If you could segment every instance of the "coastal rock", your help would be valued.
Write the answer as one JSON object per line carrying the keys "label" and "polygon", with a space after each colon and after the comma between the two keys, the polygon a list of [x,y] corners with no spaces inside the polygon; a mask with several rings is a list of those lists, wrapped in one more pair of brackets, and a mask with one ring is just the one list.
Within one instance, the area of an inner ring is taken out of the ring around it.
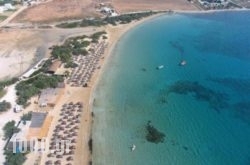
{"label": "coastal rock", "polygon": [[153,125],[152,127],[151,121],[148,121],[147,125],[146,126],[147,133],[146,136],[147,141],[150,142],[157,144],[159,143],[163,143],[165,139],[165,134],[156,129]]}
{"label": "coastal rock", "polygon": [[197,82],[187,81],[178,81],[173,84],[174,85],[169,86],[167,90],[163,90],[165,91],[165,95],[168,96],[168,94],[173,93],[181,94],[183,95],[192,94],[193,97],[198,101],[206,101],[212,109],[218,111],[221,109],[227,108],[228,106],[228,97],[226,94],[215,91],[206,87],[202,85]]}

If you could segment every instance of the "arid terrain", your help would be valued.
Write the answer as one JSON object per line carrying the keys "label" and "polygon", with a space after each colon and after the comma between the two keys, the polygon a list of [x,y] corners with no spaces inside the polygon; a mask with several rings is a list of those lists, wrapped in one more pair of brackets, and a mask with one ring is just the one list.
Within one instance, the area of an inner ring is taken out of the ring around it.
{"label": "arid terrain", "polygon": [[[36,32],[33,32],[24,30],[12,31],[2,30],[0,33],[0,79],[16,76],[26,70],[34,60],[34,56],[36,49],[41,42],[41,41],[37,36]],[[21,62],[22,60],[22,65],[20,64]]]}
{"label": "arid terrain", "polygon": [[100,13],[96,11],[96,7],[101,3],[107,3],[114,7],[115,10],[119,13],[131,12],[135,11],[156,10],[170,10],[168,9],[177,10],[196,10],[198,9],[186,0],[112,0],[114,1],[106,0],[102,1],[92,0],[53,0],[53,1],[28,8],[16,17],[12,22],[47,22],[65,20],[75,18],[80,18],[96,16],[100,15]]}
{"label": "arid terrain", "polygon": [[[101,16],[95,7],[101,3],[110,4],[118,13],[135,12],[149,10],[198,10],[185,0],[134,0],[136,1],[128,0],[99,1],[95,0],[53,0],[46,3],[26,8],[17,12],[0,26],[0,80],[10,78],[21,74],[42,58],[50,56],[50,47],[53,45],[59,45],[65,41],[68,37],[83,35],[89,35],[99,31],[105,30],[108,34],[107,46],[102,58],[98,64],[99,68],[94,74],[87,88],[72,87],[69,85],[65,85],[65,92],[51,112],[54,118],[52,125],[49,131],[50,138],[55,125],[58,124],[59,114],[62,105],[68,102],[82,102],[84,105],[84,111],[82,115],[80,129],[77,141],[76,151],[74,157],[74,164],[89,164],[91,157],[88,144],[91,135],[92,117],[92,104],[94,99],[92,95],[94,89],[106,62],[111,52],[121,36],[127,31],[140,23],[154,17],[153,16],[125,25],[97,27],[91,27],[67,29],[61,29],[54,27],[55,21],[60,21],[88,17]],[[16,105],[16,93],[14,85],[6,89],[7,94],[2,99],[9,101],[12,105]],[[33,164],[41,158],[40,163],[43,164],[47,161],[47,154],[39,155],[30,154],[25,164]],[[10,110],[9,113],[1,116],[1,128],[9,120],[9,116],[15,114],[16,120],[20,117]],[[39,25],[31,23],[51,23],[49,28],[39,28]],[[37,110],[32,103],[25,111],[30,110]],[[0,152],[1,157],[0,162],[4,162],[3,152]],[[5,141],[1,139],[0,146],[3,148]],[[2,133],[0,133],[2,139]]]}
{"label": "arid terrain", "polygon": [[75,18],[79,18],[98,15],[96,11],[95,13],[94,3],[92,3],[92,0],[54,0],[49,2],[34,6],[31,7],[24,11],[16,17],[13,21],[16,22],[47,22],[65,20]]}
{"label": "arid terrain", "polygon": [[115,7],[116,10],[120,13],[131,12],[136,11],[155,10],[196,10],[198,9],[186,0],[113,0],[112,3]]}
{"label": "arid terrain", "polygon": [[0,30],[0,80],[6,78],[10,78],[18,75],[24,72],[33,64],[37,62],[42,58],[50,55],[48,48],[54,45],[61,43],[65,39],[70,36],[93,33],[94,28],[90,28],[80,29],[77,28],[75,29],[20,29]]}

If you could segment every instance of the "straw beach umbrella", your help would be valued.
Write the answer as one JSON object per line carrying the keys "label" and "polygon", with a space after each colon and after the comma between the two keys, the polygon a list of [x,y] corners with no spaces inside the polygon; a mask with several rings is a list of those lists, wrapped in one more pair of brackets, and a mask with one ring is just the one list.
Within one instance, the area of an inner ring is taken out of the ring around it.
{"label": "straw beach umbrella", "polygon": [[73,159],[72,155],[71,157],[70,155],[67,159],[67,161],[72,161]]}
{"label": "straw beach umbrella", "polygon": [[51,160],[48,160],[48,162],[47,160],[45,164],[48,165],[52,165],[53,164]]}

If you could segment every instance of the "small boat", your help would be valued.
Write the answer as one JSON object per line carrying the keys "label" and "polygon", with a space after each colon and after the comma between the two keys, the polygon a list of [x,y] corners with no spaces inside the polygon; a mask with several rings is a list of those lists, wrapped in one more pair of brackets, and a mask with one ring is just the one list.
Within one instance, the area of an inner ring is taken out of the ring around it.
{"label": "small boat", "polygon": [[133,144],[131,148],[131,151],[134,151],[136,148],[137,147]]}
{"label": "small boat", "polygon": [[178,64],[181,66],[183,66],[187,64],[188,63],[184,60],[183,60]]}
{"label": "small boat", "polygon": [[156,68],[159,70],[164,68],[164,65],[161,65]]}

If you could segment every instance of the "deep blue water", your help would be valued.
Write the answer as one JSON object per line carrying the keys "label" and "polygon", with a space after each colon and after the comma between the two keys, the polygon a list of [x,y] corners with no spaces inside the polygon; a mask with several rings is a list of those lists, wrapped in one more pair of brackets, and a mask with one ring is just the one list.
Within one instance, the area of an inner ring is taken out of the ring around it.
{"label": "deep blue water", "polygon": [[[93,145],[93,164],[98,165],[221,165],[250,165],[250,11],[243,12],[225,12],[198,14],[186,14],[164,15],[144,23],[129,31],[116,46],[95,93],[94,112]],[[153,126],[166,135],[164,142],[156,144],[147,141],[145,126],[150,119]],[[178,66],[181,60],[187,60],[186,66]],[[131,152],[129,147],[133,144],[137,146],[135,151]],[[160,65],[165,65],[160,71],[155,68]]]}

